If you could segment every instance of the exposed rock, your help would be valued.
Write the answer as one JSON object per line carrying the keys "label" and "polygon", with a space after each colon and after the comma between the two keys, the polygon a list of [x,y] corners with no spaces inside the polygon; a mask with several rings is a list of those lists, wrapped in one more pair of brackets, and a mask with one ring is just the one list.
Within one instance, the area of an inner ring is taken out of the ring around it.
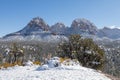
{"label": "exposed rock", "polygon": [[19,31],[21,34],[29,35],[30,34],[38,33],[44,31],[48,31],[49,29],[48,23],[47,25],[44,20],[41,18],[37,17],[35,18],[34,18],[28,23],[26,27]]}
{"label": "exposed rock", "polygon": [[65,31],[66,27],[63,23],[59,23],[59,22],[51,26],[51,29],[50,29],[52,33],[57,34],[61,34],[59,35],[65,34]]}
{"label": "exposed rock", "polygon": [[88,20],[84,19],[77,19],[73,20],[73,21],[71,25],[71,28],[74,30],[76,30],[75,33],[77,30],[78,34],[81,30],[81,33],[86,33],[90,34],[95,35],[97,31],[97,27],[92,23]]}

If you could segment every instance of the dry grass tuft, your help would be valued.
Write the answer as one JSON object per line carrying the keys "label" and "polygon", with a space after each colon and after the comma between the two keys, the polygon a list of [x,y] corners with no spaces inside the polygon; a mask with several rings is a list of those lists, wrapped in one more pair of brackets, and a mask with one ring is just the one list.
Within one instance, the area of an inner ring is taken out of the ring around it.
{"label": "dry grass tuft", "polygon": [[39,61],[34,61],[33,64],[37,65],[41,65],[41,62]]}

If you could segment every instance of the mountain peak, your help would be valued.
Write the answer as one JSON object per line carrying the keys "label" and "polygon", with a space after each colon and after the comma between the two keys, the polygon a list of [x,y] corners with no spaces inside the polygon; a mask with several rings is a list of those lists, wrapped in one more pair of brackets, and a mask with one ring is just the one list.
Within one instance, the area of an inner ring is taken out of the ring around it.
{"label": "mountain peak", "polygon": [[82,30],[80,31],[85,32],[92,34],[95,34],[97,32],[97,28],[93,23],[86,19],[82,18],[78,18],[74,20],[73,21],[71,25],[71,28],[78,30]]}
{"label": "mountain peak", "polygon": [[71,25],[71,27],[81,27],[79,28],[86,27],[87,28],[89,26],[96,28],[96,27],[93,23],[86,19],[82,18],[78,18],[74,20],[73,21]]}
{"label": "mountain peak", "polygon": [[42,22],[45,23],[45,22],[42,18],[38,17],[36,17],[32,19],[31,22],[34,22],[38,24]]}
{"label": "mountain peak", "polygon": [[82,22],[81,21],[86,23],[90,22],[90,21],[84,18],[76,18],[74,21],[78,23]]}
{"label": "mountain peak", "polygon": [[64,34],[66,26],[62,23],[61,22],[57,22],[57,23],[51,26],[51,30],[53,33],[60,34]]}
{"label": "mountain peak", "polygon": [[43,19],[39,17],[36,17],[32,19],[22,30],[18,31],[20,34],[25,35],[35,34],[40,33],[44,31],[48,31],[49,29],[48,23],[47,25]]}
{"label": "mountain peak", "polygon": [[55,26],[53,27],[65,28],[65,27],[64,23],[58,22],[51,27]]}
{"label": "mountain peak", "polygon": [[48,23],[47,25],[43,19],[39,17],[36,17],[34,18],[29,22],[27,26],[30,27],[35,28],[36,27],[46,31],[49,29]]}

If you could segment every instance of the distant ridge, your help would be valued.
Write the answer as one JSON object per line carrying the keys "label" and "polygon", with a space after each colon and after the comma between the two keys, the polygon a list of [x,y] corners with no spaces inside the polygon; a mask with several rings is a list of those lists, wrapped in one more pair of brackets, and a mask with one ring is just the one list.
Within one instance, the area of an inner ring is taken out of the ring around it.
{"label": "distant ridge", "polygon": [[88,20],[83,18],[78,18],[74,20],[73,21],[70,27],[65,27],[67,26],[63,24],[65,23],[58,22],[51,26],[48,25],[43,19],[39,17],[36,17],[31,20],[30,21],[23,29],[13,33],[8,34],[1,39],[4,40],[8,40],[6,41],[16,40],[20,41],[24,40],[24,41],[28,40],[32,40],[47,41],[59,41],[65,39],[67,39],[68,36],[72,34],[79,34],[83,36],[83,37],[86,36],[92,38],[92,37],[97,38],[106,38],[104,37],[111,39],[119,39],[120,37],[120,29],[115,28],[111,29],[112,28],[105,27],[102,29],[98,29],[95,24]]}

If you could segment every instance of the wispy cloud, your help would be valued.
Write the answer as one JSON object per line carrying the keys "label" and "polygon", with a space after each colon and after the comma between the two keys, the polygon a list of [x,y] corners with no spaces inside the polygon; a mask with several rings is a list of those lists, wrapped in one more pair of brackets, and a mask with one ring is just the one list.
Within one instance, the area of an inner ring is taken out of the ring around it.
{"label": "wispy cloud", "polygon": [[120,29],[120,27],[114,25],[112,26],[108,27],[112,29],[116,28]]}

